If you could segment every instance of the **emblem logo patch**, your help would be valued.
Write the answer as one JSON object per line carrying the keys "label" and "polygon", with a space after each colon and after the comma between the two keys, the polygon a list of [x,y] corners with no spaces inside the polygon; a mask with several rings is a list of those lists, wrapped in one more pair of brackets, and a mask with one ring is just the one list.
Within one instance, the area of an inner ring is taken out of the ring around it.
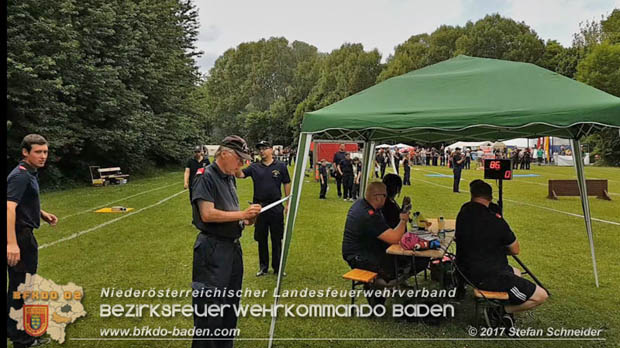
{"label": "emblem logo patch", "polygon": [[31,336],[37,337],[43,335],[47,331],[49,320],[49,310],[48,305],[23,305],[24,330]]}

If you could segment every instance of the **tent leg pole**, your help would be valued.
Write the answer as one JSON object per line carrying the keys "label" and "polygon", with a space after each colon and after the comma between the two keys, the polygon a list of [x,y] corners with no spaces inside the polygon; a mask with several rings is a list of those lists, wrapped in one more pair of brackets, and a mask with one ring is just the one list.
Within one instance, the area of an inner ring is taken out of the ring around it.
{"label": "tent leg pole", "polygon": [[[288,211],[285,217],[285,226],[283,240],[283,245],[276,287],[273,293],[277,295],[274,300],[274,308],[277,308],[279,298],[282,279],[286,264],[286,261],[291,240],[301,194],[302,186],[304,181],[306,165],[309,155],[309,150],[312,137],[311,133],[301,133],[298,145],[295,165],[295,169],[292,182],[290,197],[288,201]],[[277,318],[277,313],[273,313],[270,330],[268,347],[271,348],[273,344],[273,339],[275,331],[275,326]]]}
{"label": "tent leg pole", "polygon": [[363,162],[363,167],[362,176],[360,180],[360,198],[365,197],[365,193],[367,184],[370,179],[374,173],[374,162],[375,142],[371,141],[367,141],[364,143]]}
{"label": "tent leg pole", "polygon": [[586,226],[586,230],[588,235],[591,253],[595,281],[596,287],[599,287],[597,268],[593,238],[590,209],[587,193],[587,188],[581,151],[580,142],[578,139],[571,139],[571,143],[574,163],[577,175],[577,180],[580,192],[582,206],[584,214],[584,218]]}

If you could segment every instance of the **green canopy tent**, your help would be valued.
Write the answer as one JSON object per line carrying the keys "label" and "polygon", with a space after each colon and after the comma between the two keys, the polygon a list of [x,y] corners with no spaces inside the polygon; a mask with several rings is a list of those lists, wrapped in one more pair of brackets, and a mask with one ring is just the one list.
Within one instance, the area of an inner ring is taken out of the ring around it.
{"label": "green canopy tent", "polygon": [[[284,238],[284,243],[275,294],[279,294],[297,213],[310,142],[314,138],[364,142],[364,169],[361,182],[366,183],[370,174],[375,144],[383,142],[438,142],[458,140],[467,141],[495,141],[523,137],[555,136],[572,139],[572,145],[586,227],[590,243],[596,287],[598,282],[589,208],[584,177],[579,138],[606,127],[620,128],[620,98],[532,64],[464,56],[460,56],[392,78],[317,111],[306,113],[302,125]],[[272,319],[270,338],[274,335],[276,315]],[[362,196],[366,185],[361,184]]]}

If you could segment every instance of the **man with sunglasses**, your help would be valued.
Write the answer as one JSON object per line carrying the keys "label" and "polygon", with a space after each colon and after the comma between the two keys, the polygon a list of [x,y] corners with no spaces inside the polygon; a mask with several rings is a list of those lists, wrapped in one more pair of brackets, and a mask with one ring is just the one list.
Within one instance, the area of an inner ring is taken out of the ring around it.
{"label": "man with sunglasses", "polygon": [[[261,141],[256,145],[261,157],[261,162],[253,163],[249,166],[236,172],[236,178],[243,178],[251,177],[253,181],[253,203],[265,206],[282,199],[281,187],[284,186],[285,195],[289,196],[291,189],[291,181],[286,164],[273,158],[273,149],[270,143],[266,141]],[[256,276],[262,276],[268,273],[269,263],[269,249],[268,238],[271,233],[272,255],[272,267],[276,275],[279,270],[282,240],[284,232],[284,214],[287,208],[280,204],[258,215],[255,227],[254,238],[258,243],[259,261],[259,270]]]}
{"label": "man with sunglasses", "polygon": [[[367,187],[364,199],[358,199],[351,207],[346,218],[342,247],[343,258],[351,268],[358,268],[379,273],[374,285],[383,286],[395,278],[394,269],[394,261],[391,255],[386,254],[386,249],[392,244],[398,243],[405,232],[407,223],[409,219],[409,213],[400,213],[397,226],[391,229],[381,211],[386,202],[387,194],[386,184],[379,182],[371,182]],[[383,303],[386,299],[374,297],[368,299],[370,305]]]}
{"label": "man with sunglasses", "polygon": [[[235,309],[240,303],[239,291],[242,285],[243,273],[242,249],[239,241],[244,226],[251,224],[260,212],[261,206],[254,203],[241,212],[236,189],[235,174],[247,160],[251,159],[245,140],[238,136],[228,136],[222,142],[215,154],[215,162],[203,169],[199,169],[192,185],[193,224],[200,230],[193,248],[193,263],[192,286],[194,290],[193,303],[198,313],[194,312],[194,327],[207,330],[197,330],[191,347],[232,347],[234,336],[213,335],[223,330],[229,333],[236,327],[237,321]],[[205,306],[212,308],[220,308],[215,315],[200,316]]]}

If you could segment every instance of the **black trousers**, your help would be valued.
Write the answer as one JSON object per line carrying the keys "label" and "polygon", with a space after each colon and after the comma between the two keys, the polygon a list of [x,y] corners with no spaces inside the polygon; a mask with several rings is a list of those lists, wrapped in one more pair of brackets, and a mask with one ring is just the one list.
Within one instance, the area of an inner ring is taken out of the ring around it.
{"label": "black trousers", "polygon": [[395,159],[395,163],[394,163],[396,171],[396,174],[399,175],[399,171],[400,167],[399,169],[400,166],[398,161],[396,160]]}
{"label": "black trousers", "polygon": [[[237,327],[237,317],[234,310],[240,304],[240,297],[234,296],[223,296],[231,294],[216,294],[212,292],[219,290],[240,290],[242,285],[243,271],[243,263],[241,246],[238,241],[228,240],[201,233],[197,237],[194,247],[192,286],[193,290],[204,291],[209,290],[213,293],[195,297],[191,300],[196,308],[194,315],[194,327],[204,329],[209,329],[210,336],[201,336],[195,335],[192,344],[192,348],[213,347],[232,347],[234,338],[229,335],[213,335],[218,330],[225,329],[229,330]],[[201,316],[205,311],[205,306],[221,306],[227,305],[231,306],[224,309],[221,315],[211,315]],[[209,340],[204,338],[216,338],[221,340]]]}
{"label": "black trousers", "polygon": [[340,198],[342,195],[342,178],[344,177],[337,172],[336,172],[335,176],[337,187],[337,193]]}
{"label": "black trousers", "polygon": [[426,166],[430,166],[431,157],[427,156],[425,160],[425,162]]}
{"label": "black trousers", "polygon": [[386,167],[387,166],[386,164],[382,164],[381,167],[381,178],[382,180],[385,175]]}
{"label": "black trousers", "polygon": [[327,180],[324,180],[324,182],[320,184],[320,194],[319,198],[325,198],[326,196],[328,184],[327,185]]}
{"label": "black trousers", "polygon": [[471,159],[470,157],[466,157],[465,162],[465,169],[470,169],[471,167]]}
{"label": "black trousers", "polygon": [[343,188],[343,198],[345,199],[352,198],[353,180],[353,175],[351,174],[345,174],[342,176]]}
{"label": "black trousers", "polygon": [[460,167],[457,167],[453,168],[454,183],[453,184],[453,192],[459,192],[459,188],[461,176],[461,169]]}
{"label": "black trousers", "polygon": [[6,323],[7,333],[7,337],[13,342],[14,346],[28,345],[34,342],[35,338],[29,335],[23,330],[17,329],[17,322],[9,317],[10,309],[21,310],[24,304],[23,299],[15,300],[12,295],[18,289],[19,285],[25,282],[27,273],[36,274],[38,263],[38,244],[34,236],[32,228],[26,227],[17,227],[15,228],[17,242],[20,249],[20,261],[15,266],[11,267],[7,266],[8,278]]}
{"label": "black trousers", "polygon": [[360,188],[360,184],[353,183],[352,194],[352,198],[355,200],[359,198]]}
{"label": "black trousers", "polygon": [[411,186],[410,177],[410,167],[406,166],[405,165],[404,170],[403,185],[409,186],[410,184]]}
{"label": "black trousers", "polygon": [[433,157],[432,160],[432,164],[433,166],[437,166],[438,164],[438,159],[437,157]]}
{"label": "black trousers", "polygon": [[254,234],[254,239],[258,242],[259,264],[260,269],[265,271],[269,269],[269,236],[270,236],[272,248],[272,267],[276,273],[279,269],[282,246],[282,241],[284,230],[284,220],[283,207],[281,205],[261,214],[257,217]]}

